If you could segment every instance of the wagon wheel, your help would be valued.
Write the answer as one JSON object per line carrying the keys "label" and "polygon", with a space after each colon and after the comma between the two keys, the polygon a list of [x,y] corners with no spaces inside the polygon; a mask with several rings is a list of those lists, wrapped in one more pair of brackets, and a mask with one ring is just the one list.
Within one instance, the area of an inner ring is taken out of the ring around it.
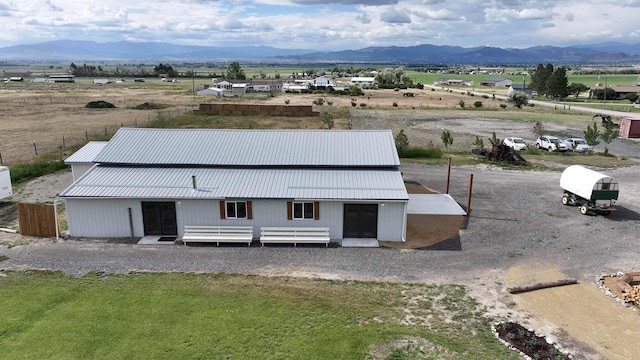
{"label": "wagon wheel", "polygon": [[569,202],[569,198],[566,194],[562,196],[562,204],[564,205],[568,205]]}
{"label": "wagon wheel", "polygon": [[584,205],[583,204],[580,208],[580,210],[581,214],[585,215],[587,214],[589,210],[588,206]]}

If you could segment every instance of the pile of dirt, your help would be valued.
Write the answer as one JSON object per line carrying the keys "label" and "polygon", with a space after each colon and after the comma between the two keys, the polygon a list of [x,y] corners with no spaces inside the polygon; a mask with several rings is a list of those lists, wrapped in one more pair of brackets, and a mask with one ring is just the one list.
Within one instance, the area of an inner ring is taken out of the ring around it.
{"label": "pile of dirt", "polygon": [[140,110],[156,110],[164,108],[162,105],[154,103],[148,102],[144,102],[144,103],[134,106],[133,109]]}
{"label": "pile of dirt", "polygon": [[117,107],[113,104],[109,102],[101,100],[97,101],[92,101],[86,104],[85,107],[88,108],[115,108]]}
{"label": "pile of dirt", "polygon": [[544,337],[537,336],[535,333],[514,322],[506,322],[496,325],[496,331],[500,339],[510,344],[523,353],[534,359],[548,359],[567,360],[571,358],[561,352],[553,345],[548,343]]}

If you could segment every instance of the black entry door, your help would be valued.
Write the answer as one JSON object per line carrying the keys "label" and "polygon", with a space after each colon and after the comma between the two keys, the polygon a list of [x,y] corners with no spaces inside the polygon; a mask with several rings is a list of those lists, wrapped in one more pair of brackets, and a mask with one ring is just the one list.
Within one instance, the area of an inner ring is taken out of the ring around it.
{"label": "black entry door", "polygon": [[177,235],[177,224],[175,202],[142,202],[142,207],[144,230],[145,235]]}
{"label": "black entry door", "polygon": [[343,238],[377,238],[378,204],[344,204]]}

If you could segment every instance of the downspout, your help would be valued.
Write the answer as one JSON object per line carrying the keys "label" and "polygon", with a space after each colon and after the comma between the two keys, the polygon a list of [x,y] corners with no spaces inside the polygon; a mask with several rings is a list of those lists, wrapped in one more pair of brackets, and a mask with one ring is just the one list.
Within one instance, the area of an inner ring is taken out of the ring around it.
{"label": "downspout", "polygon": [[404,204],[404,214],[403,219],[402,238],[402,242],[405,243],[406,241],[406,236],[407,218],[408,200]]}
{"label": "downspout", "polygon": [[59,240],[59,224],[57,208],[57,201],[60,200],[56,198],[53,202],[54,210],[55,232],[56,230],[56,242],[60,241]]}

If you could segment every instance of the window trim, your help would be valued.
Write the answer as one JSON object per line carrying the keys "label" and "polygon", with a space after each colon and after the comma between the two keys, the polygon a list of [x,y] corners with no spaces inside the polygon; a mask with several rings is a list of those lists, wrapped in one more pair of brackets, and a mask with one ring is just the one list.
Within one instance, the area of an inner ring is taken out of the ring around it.
{"label": "window trim", "polygon": [[[250,212],[250,203],[249,201],[239,200],[233,200],[231,201],[224,201],[224,218],[226,219],[237,220],[242,220],[251,219]],[[238,204],[240,203],[244,203],[245,207],[245,216],[243,217],[238,217],[237,215],[238,211]],[[229,216],[228,209],[228,205],[231,205],[229,204],[234,204],[235,216]]]}
{"label": "window trim", "polygon": [[[296,201],[292,203],[292,220],[314,220],[315,218],[315,207],[314,202],[310,201],[308,202],[300,201]],[[312,210],[311,217],[305,217],[305,206],[307,206],[310,205]],[[296,217],[296,205],[298,205],[302,207],[301,209],[301,213],[302,217]]]}

